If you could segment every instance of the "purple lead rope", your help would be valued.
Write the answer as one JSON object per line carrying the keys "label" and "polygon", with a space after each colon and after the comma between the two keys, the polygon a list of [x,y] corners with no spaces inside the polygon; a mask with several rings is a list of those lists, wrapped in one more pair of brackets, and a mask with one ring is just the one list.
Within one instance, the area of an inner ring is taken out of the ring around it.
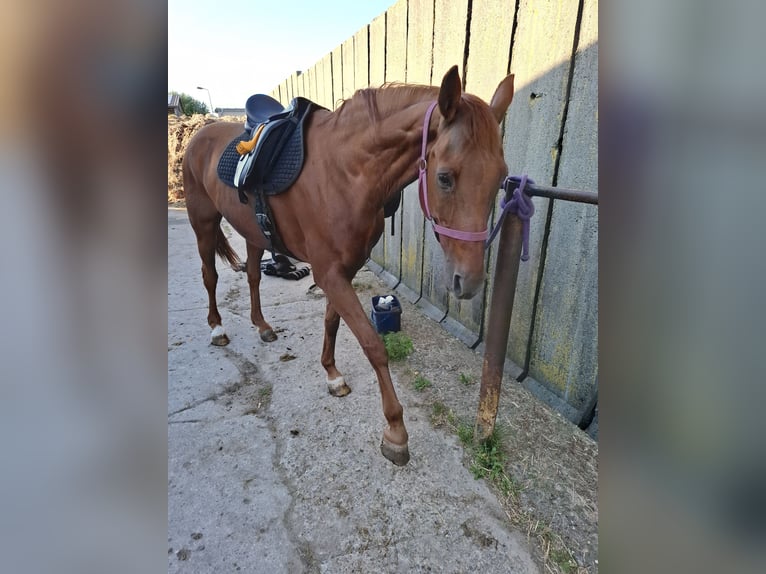
{"label": "purple lead rope", "polygon": [[[501,214],[495,226],[486,241],[485,248],[488,248],[501,228],[504,218],[508,212],[515,213],[522,222],[522,247],[521,260],[526,262],[529,258],[528,250],[529,238],[529,222],[534,213],[534,205],[530,196],[524,193],[527,183],[534,184],[533,180],[528,178],[525,174],[521,176],[507,176],[503,183],[503,187],[505,194],[500,203]],[[517,184],[510,201],[506,202],[506,198],[511,185]]]}

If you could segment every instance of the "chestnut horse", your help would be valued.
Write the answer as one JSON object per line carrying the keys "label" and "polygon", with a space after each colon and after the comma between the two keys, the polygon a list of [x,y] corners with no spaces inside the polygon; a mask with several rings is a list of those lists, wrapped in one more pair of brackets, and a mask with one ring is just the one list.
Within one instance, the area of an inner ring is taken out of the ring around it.
{"label": "chestnut horse", "polygon": [[[325,328],[321,362],[326,371],[329,393],[341,397],[351,392],[335,363],[335,343],[341,317],[356,336],[378,378],[386,424],[381,443],[382,454],[396,465],[405,465],[409,459],[408,438],[401,407],[391,380],[386,351],[352,287],[351,280],[365,263],[384,228],[384,205],[387,199],[416,179],[421,168],[421,203],[432,222],[445,255],[449,290],[459,299],[472,298],[484,282],[484,236],[492,204],[507,172],[498,128],[513,97],[513,75],[501,81],[489,105],[477,97],[464,93],[456,65],[445,74],[440,87],[402,84],[358,91],[334,112],[319,108],[308,118],[305,130],[305,162],[299,177],[286,192],[268,198],[277,234],[291,253],[312,266],[315,283],[326,293]],[[228,344],[216,303],[216,252],[236,267],[240,262],[220,229],[222,216],[246,239],[247,253],[246,267],[251,299],[251,319],[264,342],[276,340],[276,335],[261,313],[259,290],[261,257],[269,245],[256,221],[252,206],[240,203],[236,191],[222,182],[217,175],[217,163],[226,145],[242,132],[242,124],[218,122],[203,127],[190,142],[183,161],[183,179],[188,216],[196,235],[202,263],[203,281],[209,296],[209,322],[213,344]]]}

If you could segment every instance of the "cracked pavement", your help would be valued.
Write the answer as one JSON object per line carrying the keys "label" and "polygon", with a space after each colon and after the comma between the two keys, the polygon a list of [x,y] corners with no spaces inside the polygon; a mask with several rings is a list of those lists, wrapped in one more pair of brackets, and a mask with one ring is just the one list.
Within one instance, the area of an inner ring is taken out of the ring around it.
{"label": "cracked pavement", "polygon": [[[217,261],[219,308],[231,343],[226,348],[210,346],[207,322],[207,297],[202,283],[195,237],[183,209],[168,209],[168,572],[330,572],[538,572],[523,535],[511,529],[498,501],[484,482],[475,480],[462,461],[463,452],[457,438],[430,426],[428,410],[419,407],[413,389],[402,386],[393,372],[395,388],[405,409],[412,459],[406,467],[396,467],[381,456],[379,446],[384,423],[375,375],[348,328],[342,322],[337,341],[337,363],[353,392],[344,399],[328,395],[320,357],[323,333],[324,297],[308,291],[312,276],[296,281],[263,276],[261,287],[263,312],[280,338],[272,343],[262,343],[249,318],[250,308],[246,276]],[[245,257],[244,241],[224,222],[224,230],[240,256]],[[369,270],[359,271],[365,282],[384,293],[387,289]]]}

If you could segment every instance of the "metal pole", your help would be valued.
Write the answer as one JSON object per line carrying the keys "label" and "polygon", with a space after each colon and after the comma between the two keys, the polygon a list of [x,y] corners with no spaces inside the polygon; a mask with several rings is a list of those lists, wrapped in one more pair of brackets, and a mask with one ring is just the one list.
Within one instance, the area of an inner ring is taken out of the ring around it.
{"label": "metal pole", "polygon": [[[517,280],[522,243],[522,221],[513,213],[509,213],[503,222],[500,233],[498,251],[488,323],[478,410],[475,431],[476,440],[483,441],[487,439],[493,434],[498,411],[500,391],[504,367]],[[528,183],[524,191],[528,195],[598,205],[598,193],[554,187],[540,186]]]}
{"label": "metal pole", "polygon": [[522,221],[513,213],[509,213],[503,222],[500,233],[498,251],[488,323],[476,426],[475,437],[481,441],[488,439],[493,434],[498,408],[500,391],[516,287],[522,243]]}
{"label": "metal pole", "polygon": [[525,193],[530,196],[536,196],[578,202],[598,205],[598,194],[594,192],[568,189],[564,188],[535,185],[528,183],[525,189]]}
{"label": "metal pole", "polygon": [[198,91],[199,90],[203,90],[207,91],[210,105],[210,114],[214,116],[214,111],[212,103],[212,99],[211,97],[210,90],[206,88],[197,86]]}

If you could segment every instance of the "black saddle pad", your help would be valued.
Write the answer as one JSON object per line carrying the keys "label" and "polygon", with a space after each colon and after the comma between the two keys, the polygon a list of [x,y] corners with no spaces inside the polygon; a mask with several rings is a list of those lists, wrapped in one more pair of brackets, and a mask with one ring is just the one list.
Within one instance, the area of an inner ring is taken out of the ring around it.
{"label": "black saddle pad", "polygon": [[228,144],[223,153],[218,163],[217,172],[220,179],[227,185],[231,187],[235,187],[234,180],[236,169],[240,156],[236,149],[236,145],[241,141],[246,141],[250,139],[248,132],[244,132]]}
{"label": "black saddle pad", "polygon": [[293,132],[287,141],[276,159],[273,167],[264,180],[262,186],[263,192],[267,195],[275,195],[284,191],[293,184],[299,175],[303,166],[304,158],[304,137],[302,122]]}
{"label": "black saddle pad", "polygon": [[[265,133],[263,142],[253,163],[253,176],[248,176],[245,187],[249,192],[257,188],[266,195],[275,195],[284,191],[292,185],[298,177],[303,166],[304,156],[304,136],[303,129],[306,119],[317,105],[303,98],[296,98],[292,103],[297,115],[295,124],[285,132],[281,127]],[[250,140],[250,135],[247,131],[238,136],[227,145],[219,161],[218,168],[219,178],[229,186],[234,187],[234,177],[240,157],[235,147],[241,140]]]}

